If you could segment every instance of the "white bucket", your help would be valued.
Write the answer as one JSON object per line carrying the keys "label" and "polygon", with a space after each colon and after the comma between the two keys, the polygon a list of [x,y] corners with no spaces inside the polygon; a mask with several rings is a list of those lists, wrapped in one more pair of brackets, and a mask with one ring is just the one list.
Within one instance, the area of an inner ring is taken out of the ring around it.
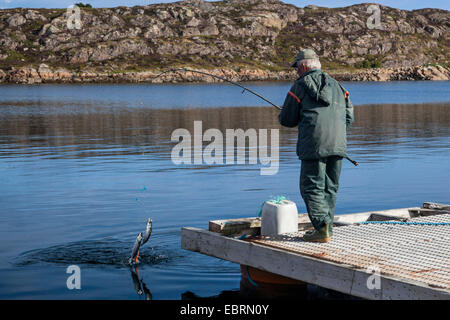
{"label": "white bucket", "polygon": [[265,202],[262,210],[261,219],[261,235],[267,236],[274,235],[296,232],[298,232],[298,213],[296,205],[294,202],[287,200],[283,200],[278,204],[269,201]]}

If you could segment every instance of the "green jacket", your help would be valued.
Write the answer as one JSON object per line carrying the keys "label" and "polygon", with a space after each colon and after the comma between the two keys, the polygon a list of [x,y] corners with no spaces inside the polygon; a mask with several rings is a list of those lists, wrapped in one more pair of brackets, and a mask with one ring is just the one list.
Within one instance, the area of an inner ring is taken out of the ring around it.
{"label": "green jacket", "polygon": [[282,109],[279,115],[279,121],[281,125],[288,127],[298,127],[297,155],[302,160],[311,160],[331,156],[338,156],[347,157],[347,147],[346,134],[347,130],[353,122],[353,107],[348,96],[348,92],[334,79],[326,73],[316,68],[305,73],[297,79],[287,96]]}

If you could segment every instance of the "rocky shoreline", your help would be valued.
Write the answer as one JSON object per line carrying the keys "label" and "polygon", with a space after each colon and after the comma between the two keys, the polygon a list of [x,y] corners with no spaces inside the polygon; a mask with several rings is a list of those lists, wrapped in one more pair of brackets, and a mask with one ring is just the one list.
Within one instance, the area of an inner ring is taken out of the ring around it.
{"label": "rocky shoreline", "polygon": [[185,0],[176,2],[129,7],[101,8],[81,8],[77,19],[79,27],[69,25],[74,18],[73,12],[63,9],[34,9],[20,8],[0,10],[0,83],[37,83],[60,82],[76,83],[105,82],[215,82],[211,77],[196,74],[176,73],[167,74],[157,79],[153,78],[162,70],[182,66],[203,70],[237,81],[295,80],[296,72],[288,67],[300,48],[313,48],[320,56],[323,69],[341,80],[362,81],[422,80],[448,80],[450,55],[448,45],[450,11],[439,9],[401,10],[381,5],[377,5],[382,13],[380,25],[376,29],[368,27],[367,3],[338,8],[328,8],[311,5],[302,8],[276,0],[225,0],[219,1]]}
{"label": "rocky shoreline", "polygon": [[[218,80],[206,75],[190,72],[172,72],[156,77],[162,72],[157,70],[152,70],[136,72],[117,72],[113,73],[89,71],[73,72],[62,68],[52,69],[47,64],[42,64],[37,67],[28,67],[12,68],[6,71],[0,69],[0,83],[34,84],[45,83],[169,83],[192,82],[217,82]],[[371,69],[356,73],[337,73],[329,72],[337,79],[343,81],[387,81],[410,80],[450,80],[450,68],[446,68],[439,65],[434,66],[430,66],[398,68],[385,68]],[[207,72],[230,80],[239,82],[252,81],[291,81],[295,80],[297,76],[295,70],[274,72],[265,70],[253,69],[241,69],[237,71],[230,69],[215,69],[211,70],[199,69],[199,71]]]}

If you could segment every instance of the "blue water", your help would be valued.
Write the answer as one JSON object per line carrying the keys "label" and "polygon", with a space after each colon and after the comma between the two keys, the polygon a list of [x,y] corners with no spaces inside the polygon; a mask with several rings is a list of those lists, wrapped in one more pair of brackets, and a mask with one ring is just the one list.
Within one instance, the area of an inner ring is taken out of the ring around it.
{"label": "blue water", "polygon": [[[142,249],[143,262],[138,271],[154,299],[180,299],[188,290],[200,296],[216,295],[225,290],[238,290],[240,286],[240,270],[238,265],[182,250],[180,246],[180,231],[183,226],[207,228],[209,220],[256,216],[264,200],[275,195],[284,195],[297,203],[300,212],[306,212],[298,188],[300,163],[295,154],[296,130],[281,128],[276,121],[277,111],[246,93],[242,96],[239,89],[225,84],[182,84],[176,85],[50,85],[30,86],[0,85],[0,299],[144,299],[135,292],[131,272],[125,262],[137,233],[143,231],[148,217],[153,218],[154,230],[149,242]],[[344,83],[355,105],[355,123],[349,133],[349,154],[360,163],[359,168],[344,162],[336,214],[419,206],[425,201],[450,203],[450,161],[450,82]],[[280,169],[275,176],[260,176],[260,165],[175,165],[171,160],[171,134],[177,127],[192,130],[193,120],[203,120],[203,128],[280,129]],[[290,83],[249,83],[251,88],[281,105]],[[79,265],[82,272],[81,290],[68,290],[66,268],[73,264]]]}
{"label": "blue water", "polygon": [[[31,102],[36,101],[58,103],[64,100],[65,104],[81,105],[132,107],[171,109],[177,108],[194,107],[208,108],[213,107],[246,106],[267,106],[266,102],[251,94],[247,93],[241,94],[241,90],[236,86],[225,84],[164,84],[158,85],[136,84],[91,84],[74,86],[61,84],[61,85],[20,86],[10,85],[0,85],[0,94],[2,101],[14,101]],[[450,89],[450,81],[398,81],[394,82],[342,82],[343,86],[349,91],[352,102],[356,105],[390,103],[410,103],[443,102],[448,101]],[[243,84],[279,105],[283,103],[286,93],[293,83],[287,82],[251,82]]]}

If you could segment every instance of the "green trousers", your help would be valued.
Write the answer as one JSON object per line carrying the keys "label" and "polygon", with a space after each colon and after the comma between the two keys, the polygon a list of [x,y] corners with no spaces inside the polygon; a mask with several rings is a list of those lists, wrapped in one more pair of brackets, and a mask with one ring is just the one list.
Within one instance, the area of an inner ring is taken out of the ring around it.
{"label": "green trousers", "polygon": [[301,166],[300,183],[300,188],[301,194],[306,206],[309,217],[315,229],[318,230],[329,223],[329,231],[332,235],[332,224],[334,217],[336,202],[336,198],[339,185],[339,179],[342,166],[342,157],[334,156],[313,160],[302,160]]}

